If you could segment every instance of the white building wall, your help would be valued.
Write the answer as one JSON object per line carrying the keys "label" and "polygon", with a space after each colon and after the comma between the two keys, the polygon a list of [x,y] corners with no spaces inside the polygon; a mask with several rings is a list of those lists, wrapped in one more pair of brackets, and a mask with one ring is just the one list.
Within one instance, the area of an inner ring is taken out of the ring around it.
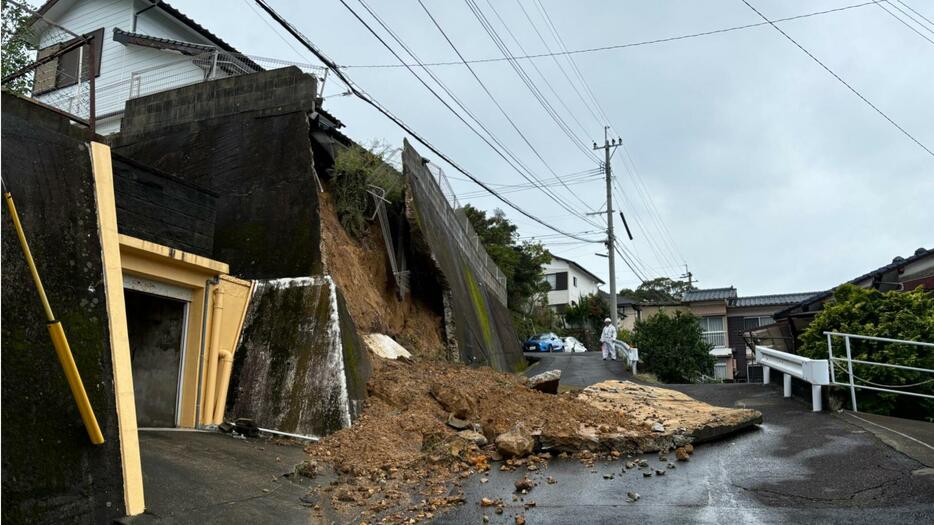
{"label": "white building wall", "polygon": [[[141,96],[191,84],[204,79],[204,70],[193,64],[190,57],[174,52],[119,43],[113,40],[113,28],[132,31],[135,12],[151,4],[132,0],[78,0],[60,14],[50,13],[52,20],[78,34],[85,34],[104,27],[100,73],[96,80],[96,113],[99,117],[122,112],[126,101],[132,96]],[[212,45],[208,40],[158,9],[154,8],[142,14],[137,21],[136,33],[207,45]],[[38,96],[38,100],[52,104],[64,110],[70,109],[62,104],[65,97],[83,97],[83,111],[78,111],[79,104],[75,104],[73,113],[86,118],[88,83],[84,82],[80,88],[73,86]],[[101,120],[98,132],[104,134],[119,131],[120,120],[118,116]],[[54,31],[46,34],[40,42],[40,48],[52,44],[56,36]],[[139,81],[130,85],[135,72]]]}
{"label": "white building wall", "polygon": [[579,301],[581,297],[595,293],[599,290],[597,285],[599,284],[589,275],[581,271],[575,266],[570,264],[565,261],[557,259],[553,259],[551,263],[544,265],[544,272],[546,275],[556,273],[567,272],[568,276],[568,285],[566,290],[552,290],[548,292],[547,298],[549,306],[564,305]]}

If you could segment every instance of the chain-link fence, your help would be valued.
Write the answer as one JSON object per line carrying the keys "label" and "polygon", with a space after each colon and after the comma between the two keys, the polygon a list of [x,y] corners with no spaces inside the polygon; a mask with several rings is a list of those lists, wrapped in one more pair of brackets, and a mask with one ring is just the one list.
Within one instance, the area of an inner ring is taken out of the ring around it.
{"label": "chain-link fence", "polygon": [[426,184],[426,193],[431,196],[432,204],[440,210],[439,215],[444,218],[447,223],[447,230],[453,233],[458,242],[465,251],[478,265],[482,270],[481,278],[490,290],[494,292],[505,306],[507,302],[507,285],[505,276],[485,250],[479,237],[474,230],[449,181],[441,168],[429,162],[426,166],[432,175],[431,183]]}
{"label": "chain-link fence", "polygon": [[7,0],[3,7],[7,13],[3,25],[18,23],[19,27],[4,27],[5,32],[3,36],[3,87],[15,93],[32,98],[41,103],[67,114],[77,122],[93,126],[95,82],[98,75],[103,41],[103,29],[84,35],[80,35],[39,15],[30,7],[19,2]]}

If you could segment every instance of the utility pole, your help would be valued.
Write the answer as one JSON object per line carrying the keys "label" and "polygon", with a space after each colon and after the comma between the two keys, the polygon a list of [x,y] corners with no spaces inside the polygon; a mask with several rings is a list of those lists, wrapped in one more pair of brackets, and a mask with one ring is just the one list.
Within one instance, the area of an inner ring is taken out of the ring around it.
{"label": "utility pole", "polygon": [[605,172],[606,186],[607,210],[607,239],[606,243],[608,252],[610,289],[609,294],[609,303],[612,323],[614,327],[618,327],[617,295],[615,265],[615,239],[613,225],[613,212],[611,178],[610,151],[623,144],[621,138],[610,140],[608,137],[608,132],[609,126],[604,127],[605,138],[603,147],[593,143],[593,150],[603,149],[605,154],[604,168]]}
{"label": "utility pole", "polygon": [[687,264],[684,265],[685,269],[685,274],[681,275],[680,278],[684,279],[685,277],[688,281],[688,285],[690,289],[693,285],[694,281],[693,280],[693,276],[692,272],[689,271],[688,266]]}

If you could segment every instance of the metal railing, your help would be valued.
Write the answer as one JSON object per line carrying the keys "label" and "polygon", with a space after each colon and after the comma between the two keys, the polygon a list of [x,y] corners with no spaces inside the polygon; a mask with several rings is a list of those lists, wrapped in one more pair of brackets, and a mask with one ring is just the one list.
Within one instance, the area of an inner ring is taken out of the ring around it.
{"label": "metal railing", "polygon": [[[934,381],[934,377],[923,381],[905,385],[891,385],[876,383],[855,375],[853,369],[854,364],[865,366],[883,367],[918,372],[925,374],[934,374],[934,369],[895,364],[867,361],[852,358],[851,340],[858,340],[871,341],[927,348],[934,348],[934,343],[887,338],[826,331],[827,342],[830,367],[830,380],[831,384],[849,388],[853,413],[858,411],[856,396],[856,389],[860,389],[934,399],[934,395],[917,392],[912,392],[900,389],[920,386]],[[846,357],[835,357],[833,349],[833,339],[843,337]],[[847,382],[837,381],[836,370],[839,366],[847,378]]]}
{"label": "metal railing", "polygon": [[818,412],[822,410],[822,400],[821,387],[830,384],[829,361],[825,360],[816,360],[777,350],[764,346],[756,346],[756,361],[763,366],[763,384],[770,384],[770,370],[774,368],[783,373],[783,394],[786,398],[791,397],[791,378],[796,377],[807,382],[812,385],[812,410]]}
{"label": "metal railing", "polygon": [[726,347],[726,339],[725,332],[720,331],[718,332],[707,332],[702,334],[703,339],[714,347]]}

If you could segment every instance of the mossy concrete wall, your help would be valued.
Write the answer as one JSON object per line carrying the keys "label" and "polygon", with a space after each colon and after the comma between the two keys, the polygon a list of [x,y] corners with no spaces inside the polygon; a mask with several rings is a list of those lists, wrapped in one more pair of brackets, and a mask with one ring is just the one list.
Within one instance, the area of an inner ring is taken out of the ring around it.
{"label": "mossy concrete wall", "polygon": [[463,238],[463,233],[450,230],[460,227],[454,217],[454,210],[448,206],[420,155],[405,141],[402,155],[404,176],[409,197],[407,203],[411,208],[409,215],[413,237],[423,237],[443,276],[450,299],[447,303],[454,318],[452,323],[455,331],[460,360],[470,364],[487,364],[502,371],[518,371],[526,366],[519,342],[508,310],[478,276],[484,270],[479,263],[469,256],[456,239]]}
{"label": "mossy concrete wall", "polygon": [[206,82],[127,101],[121,133],[111,141],[115,151],[150,166],[179,176],[218,194],[212,258],[229,263],[232,276],[250,279],[265,279],[311,275],[321,272],[318,206],[308,115],[314,109],[315,79],[293,67]]}
{"label": "mossy concrete wall", "polygon": [[2,96],[2,171],[4,182],[12,194],[55,316],[61,321],[106,441],[101,447],[91,445],[46,330],[46,320],[5,205],[2,212],[2,399],[2,498],[4,523],[107,523],[125,514],[123,484],[108,323],[103,284],[103,272],[94,185],[86,133],[71,127],[65,118],[5,92]]}
{"label": "mossy concrete wall", "polygon": [[346,427],[359,415],[366,392],[365,385],[370,373],[369,358],[338,290],[329,277],[305,277],[257,282],[244,324],[240,345],[235,355],[236,374],[239,379],[229,392],[228,413],[231,418],[244,417],[252,418],[261,427],[302,434],[322,436]]}

